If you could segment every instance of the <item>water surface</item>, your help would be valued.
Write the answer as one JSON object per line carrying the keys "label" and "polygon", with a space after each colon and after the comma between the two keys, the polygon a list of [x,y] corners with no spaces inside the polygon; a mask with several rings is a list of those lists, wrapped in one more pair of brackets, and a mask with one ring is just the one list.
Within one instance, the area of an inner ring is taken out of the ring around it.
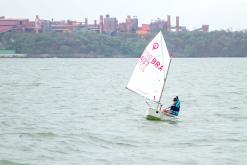
{"label": "water surface", "polygon": [[28,164],[32,165],[69,164],[109,165],[122,164],[151,164],[160,165],[167,164],[171,165],[184,164],[188,165],[195,164],[209,165],[222,164],[247,164],[247,108],[246,104],[247,96],[247,58],[239,58],[173,59],[165,90],[163,101],[165,106],[170,106],[172,97],[179,95],[182,107],[179,121],[175,123],[146,121],[143,117],[146,109],[145,99],[125,89],[125,87],[138,59],[55,59],[0,59],[0,164]]}

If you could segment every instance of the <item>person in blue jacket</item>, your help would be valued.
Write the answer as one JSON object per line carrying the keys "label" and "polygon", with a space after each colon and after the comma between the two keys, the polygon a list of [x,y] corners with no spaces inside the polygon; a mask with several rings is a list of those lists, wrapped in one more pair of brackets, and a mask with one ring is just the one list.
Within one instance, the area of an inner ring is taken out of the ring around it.
{"label": "person in blue jacket", "polygon": [[178,116],[180,109],[180,101],[177,95],[174,99],[173,97],[173,102],[172,106],[171,106],[168,108],[163,110],[165,113],[169,115],[170,114],[176,116]]}

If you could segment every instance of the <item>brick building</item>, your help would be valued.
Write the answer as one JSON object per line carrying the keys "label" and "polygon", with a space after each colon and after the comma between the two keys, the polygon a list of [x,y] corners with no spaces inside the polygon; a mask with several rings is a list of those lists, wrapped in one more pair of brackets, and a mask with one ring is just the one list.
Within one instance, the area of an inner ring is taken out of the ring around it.
{"label": "brick building", "polygon": [[1,17],[0,20],[0,33],[11,31],[15,31],[24,32],[30,27],[30,23],[28,19],[5,19],[5,17]]}

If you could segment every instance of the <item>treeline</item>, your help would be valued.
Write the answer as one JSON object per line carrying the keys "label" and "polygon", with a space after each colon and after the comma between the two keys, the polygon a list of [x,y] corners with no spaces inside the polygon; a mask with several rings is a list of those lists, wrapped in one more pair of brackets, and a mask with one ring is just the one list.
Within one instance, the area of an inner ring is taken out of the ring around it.
{"label": "treeline", "polygon": [[167,41],[168,49],[174,52],[175,56],[184,57],[247,57],[247,32],[234,32],[218,31],[214,31],[207,33],[195,31],[196,32],[173,33],[167,33],[166,38],[167,36]]}
{"label": "treeline", "polygon": [[[53,32],[45,33],[16,33],[13,32],[9,33],[4,33],[0,34],[0,49],[14,49],[19,54],[26,54],[30,57],[139,57],[145,47],[154,36],[154,34],[144,37],[139,36],[135,34],[120,33],[115,36],[111,36],[91,32],[69,33],[57,33]],[[169,51],[174,57],[247,57],[247,32],[237,32],[215,31],[207,33],[195,31],[193,32],[163,32],[166,40]]]}

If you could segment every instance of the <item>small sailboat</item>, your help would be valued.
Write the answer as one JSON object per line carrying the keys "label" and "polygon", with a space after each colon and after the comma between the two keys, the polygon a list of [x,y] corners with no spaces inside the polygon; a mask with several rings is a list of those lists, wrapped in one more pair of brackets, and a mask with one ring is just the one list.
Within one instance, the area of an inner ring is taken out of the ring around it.
{"label": "small sailboat", "polygon": [[147,46],[145,49],[136,66],[128,83],[127,88],[128,89],[144,97],[155,105],[152,107],[148,103],[149,107],[147,110],[145,115],[146,119],[153,120],[175,120],[178,118],[172,115],[168,115],[162,112],[161,111],[162,105],[160,102],[162,98],[164,91],[165,84],[169,70],[170,64],[172,59],[169,54],[164,38],[161,31],[160,31]]}

